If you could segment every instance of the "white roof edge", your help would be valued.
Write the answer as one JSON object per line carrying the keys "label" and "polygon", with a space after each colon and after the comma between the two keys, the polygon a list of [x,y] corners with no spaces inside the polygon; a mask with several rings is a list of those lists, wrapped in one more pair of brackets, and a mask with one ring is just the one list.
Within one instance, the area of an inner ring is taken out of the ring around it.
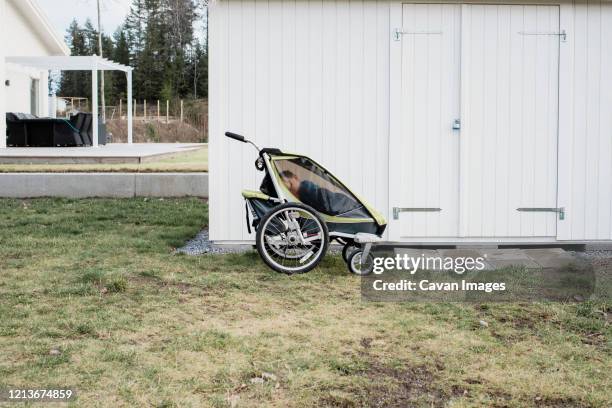
{"label": "white roof edge", "polygon": [[117,63],[108,59],[95,56],[33,56],[29,57],[17,56],[5,56],[6,63],[43,70],[62,70],[66,71],[79,70],[114,70],[126,72],[133,71],[132,67]]}
{"label": "white roof edge", "polygon": [[54,52],[60,53],[66,56],[70,56],[70,50],[64,40],[54,28],[38,4],[36,0],[9,0],[16,8],[20,10],[29,21],[48,46],[54,48]]}

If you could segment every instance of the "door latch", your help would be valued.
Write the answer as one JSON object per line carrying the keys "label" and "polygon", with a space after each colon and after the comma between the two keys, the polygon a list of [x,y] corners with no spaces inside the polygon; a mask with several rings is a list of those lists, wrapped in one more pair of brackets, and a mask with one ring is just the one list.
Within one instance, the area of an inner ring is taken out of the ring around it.
{"label": "door latch", "polygon": [[453,130],[460,130],[461,128],[461,120],[459,119],[455,119],[453,122],[453,127],[452,125]]}
{"label": "door latch", "polygon": [[407,31],[403,31],[403,30],[399,28],[395,28],[393,31],[392,38],[393,36],[394,41],[400,41],[403,35],[441,35],[444,33],[440,30],[432,31],[419,30]]}
{"label": "door latch", "polygon": [[560,220],[564,220],[565,218],[565,209],[564,207],[554,208],[546,208],[532,207],[528,207],[526,208],[517,208],[517,211],[526,212],[553,212],[558,213],[558,219]]}
{"label": "door latch", "polygon": [[443,209],[439,208],[405,208],[393,207],[393,217],[394,221],[399,219],[399,214],[402,212],[439,212]]}
{"label": "door latch", "polygon": [[558,32],[554,32],[534,31],[522,31],[518,32],[519,35],[528,36],[557,36],[559,37],[561,42],[566,42],[567,40],[567,34],[566,30],[563,29]]}
{"label": "door latch", "polygon": [[403,33],[401,29],[397,28],[395,28],[393,32],[393,40],[396,41],[400,41]]}

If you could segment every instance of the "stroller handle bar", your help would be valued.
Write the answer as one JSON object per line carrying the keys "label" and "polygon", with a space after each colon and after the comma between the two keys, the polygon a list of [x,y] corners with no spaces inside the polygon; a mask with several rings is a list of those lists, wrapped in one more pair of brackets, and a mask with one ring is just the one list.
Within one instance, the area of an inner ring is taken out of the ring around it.
{"label": "stroller handle bar", "polygon": [[257,145],[243,136],[239,134],[227,131],[225,134],[226,137],[236,140],[243,143],[248,143],[254,146],[258,152],[261,150]]}
{"label": "stroller handle bar", "polygon": [[231,132],[227,131],[229,132],[225,132],[225,136],[238,141],[245,143],[247,142],[244,136]]}

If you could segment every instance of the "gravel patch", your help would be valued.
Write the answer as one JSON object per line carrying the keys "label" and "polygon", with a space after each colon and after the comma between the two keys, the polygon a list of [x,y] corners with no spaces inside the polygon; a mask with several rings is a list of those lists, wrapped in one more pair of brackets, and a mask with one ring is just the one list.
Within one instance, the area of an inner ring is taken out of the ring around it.
{"label": "gravel patch", "polygon": [[587,251],[590,253],[586,255],[597,259],[603,259],[603,258],[607,259],[611,259],[612,257],[612,250],[594,250],[592,251]]}
{"label": "gravel patch", "polygon": [[[218,254],[245,253],[256,249],[251,245],[214,245],[209,239],[209,233],[207,229],[204,229],[197,234],[194,238],[186,243],[183,247],[176,249],[175,253],[183,253],[183,254],[195,256],[207,254]],[[328,247],[328,253],[336,255],[342,252],[342,246],[333,244]]]}
{"label": "gravel patch", "polygon": [[612,250],[604,249],[592,249],[588,250],[575,252],[571,252],[576,258],[593,266],[597,274],[600,275],[599,279],[606,275],[608,280],[612,278]]}
{"label": "gravel patch", "polygon": [[579,258],[591,261],[598,260],[612,259],[612,250],[602,250],[598,249],[596,250],[572,251],[570,253]]}
{"label": "gravel patch", "polygon": [[249,245],[232,245],[222,246],[214,245],[209,239],[209,233],[207,229],[200,231],[193,239],[189,241],[182,247],[177,249],[176,252],[194,256],[208,254],[218,254],[241,253],[249,252],[253,248]]}

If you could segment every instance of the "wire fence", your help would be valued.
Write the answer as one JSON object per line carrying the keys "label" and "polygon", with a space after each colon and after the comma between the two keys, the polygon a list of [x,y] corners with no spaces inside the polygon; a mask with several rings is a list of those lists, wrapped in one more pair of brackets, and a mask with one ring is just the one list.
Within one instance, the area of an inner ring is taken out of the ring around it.
{"label": "wire fence", "polygon": [[[208,137],[208,101],[204,99],[193,99],[185,100],[181,99],[163,100],[140,100],[134,99],[132,103],[132,115],[134,123],[155,123],[158,130],[163,133],[164,125],[181,125],[184,130],[183,124],[194,129],[197,133],[198,140],[206,141]],[[69,117],[71,113],[91,111],[89,98],[73,97],[59,97],[57,117]],[[107,105],[104,112],[107,121],[114,122],[120,122],[127,121],[128,107],[127,100],[122,99],[113,105]],[[99,107],[99,114],[102,115],[102,107]],[[193,139],[193,134],[188,139]]]}

